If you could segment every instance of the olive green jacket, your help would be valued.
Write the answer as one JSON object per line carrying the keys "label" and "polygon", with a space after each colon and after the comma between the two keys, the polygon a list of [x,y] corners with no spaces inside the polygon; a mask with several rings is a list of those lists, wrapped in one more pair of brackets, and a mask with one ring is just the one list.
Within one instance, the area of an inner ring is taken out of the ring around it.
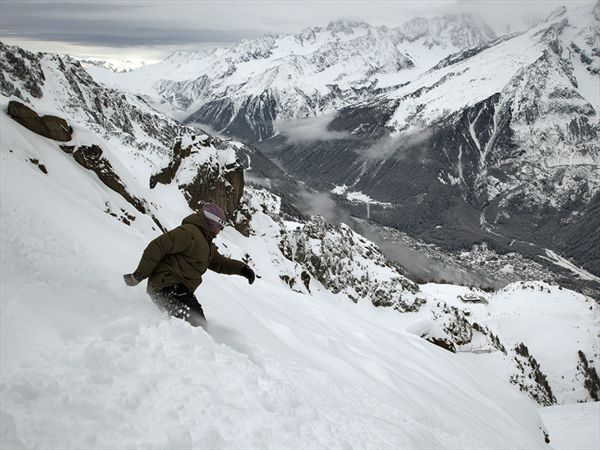
{"label": "olive green jacket", "polygon": [[182,225],[158,237],[149,243],[133,276],[141,280],[148,278],[148,291],[155,291],[170,285],[181,284],[187,287],[193,293],[202,282],[202,276],[207,269],[224,274],[239,275],[241,270],[245,266],[243,262],[225,257],[220,254],[212,241],[214,237],[206,218],[202,215],[194,213],[184,219]]}

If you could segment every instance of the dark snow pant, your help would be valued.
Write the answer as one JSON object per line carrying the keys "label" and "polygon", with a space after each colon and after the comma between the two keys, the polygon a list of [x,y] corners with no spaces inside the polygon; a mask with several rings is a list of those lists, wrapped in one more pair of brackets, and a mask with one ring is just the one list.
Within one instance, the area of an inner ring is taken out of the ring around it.
{"label": "dark snow pant", "polygon": [[174,317],[185,320],[195,327],[206,325],[206,320],[201,306],[194,295],[184,285],[176,284],[155,291],[151,291],[149,294],[154,303],[163,311]]}

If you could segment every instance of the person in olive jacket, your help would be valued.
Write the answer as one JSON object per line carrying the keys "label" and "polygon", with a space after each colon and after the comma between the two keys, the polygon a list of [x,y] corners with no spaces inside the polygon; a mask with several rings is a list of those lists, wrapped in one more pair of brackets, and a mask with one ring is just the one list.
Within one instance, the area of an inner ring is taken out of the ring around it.
{"label": "person in olive jacket", "polygon": [[144,251],[140,262],[135,272],[122,276],[128,286],[135,286],[148,277],[147,292],[158,307],[172,316],[188,321],[192,326],[205,326],[206,320],[201,305],[193,294],[202,281],[202,275],[209,269],[219,273],[244,276],[251,285],[255,279],[254,271],[243,262],[221,256],[212,240],[225,227],[226,215],[217,204],[210,202],[204,205],[201,213],[194,213],[183,219],[182,225],[152,240]]}

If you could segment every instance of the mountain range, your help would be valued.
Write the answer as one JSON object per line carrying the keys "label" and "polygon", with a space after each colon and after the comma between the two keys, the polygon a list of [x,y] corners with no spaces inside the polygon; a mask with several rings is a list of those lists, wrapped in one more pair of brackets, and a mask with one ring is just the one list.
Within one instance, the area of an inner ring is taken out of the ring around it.
{"label": "mountain range", "polygon": [[141,94],[148,103],[178,119],[235,137],[262,150],[290,175],[317,190],[330,193],[335,201],[356,217],[368,218],[450,251],[463,251],[483,242],[501,254],[516,252],[561,271],[550,254],[561,254],[596,275],[600,275],[600,218],[598,214],[600,175],[599,117],[600,53],[600,3],[556,10],[544,21],[524,32],[497,37],[485,23],[467,14],[414,20],[396,28],[376,27],[361,22],[339,21],[322,28],[309,28],[296,35],[275,35],[244,41],[232,47],[198,52],[177,52],[162,62],[123,74],[90,67],[92,76],[103,83]]}
{"label": "mountain range", "polygon": [[[1,197],[1,343],[2,445],[18,448],[48,446],[64,448],[167,447],[286,447],[453,448],[465,447],[540,448],[565,432],[563,427],[549,429],[540,421],[539,407],[559,404],[575,415],[577,403],[599,399],[598,303],[591,298],[565,288],[557,280],[514,282],[487,292],[475,287],[408,279],[406,269],[385,256],[379,247],[347,225],[299,211],[302,184],[276,165],[258,148],[185,125],[155,109],[161,100],[100,82],[78,61],[68,56],[34,53],[0,43]],[[149,301],[141,287],[131,289],[122,284],[122,274],[134,268],[146,244],[165,229],[171,229],[208,199],[215,199],[227,209],[228,224],[216,241],[221,252],[252,265],[258,277],[251,287],[244,279],[207,274],[198,294],[210,321],[206,331],[163,316]],[[358,107],[350,103],[331,118],[332,145],[363,139],[374,107],[386,110],[386,96]],[[490,265],[489,272],[529,271],[520,277],[544,278],[544,268],[521,257],[498,255],[484,244],[464,253],[461,268]],[[362,211],[366,203],[373,218],[396,205],[394,199],[331,178],[332,195],[347,200],[349,210]],[[444,251],[389,227],[379,234],[395,247],[401,239],[446,262]],[[344,37],[365,25],[341,23],[318,32]],[[414,33],[414,42],[435,49],[439,42]],[[481,118],[468,114],[464,120],[481,130]],[[313,171],[326,162],[325,155],[313,155]],[[320,195],[304,185],[310,203]],[[337,153],[339,166],[354,153]],[[439,176],[449,185],[452,166]],[[382,128],[375,125],[370,139],[377,140]],[[586,417],[597,418],[596,409],[586,408]],[[487,106],[492,117],[499,99]],[[315,187],[325,182],[307,178]],[[358,213],[348,223],[362,222]],[[575,267],[582,276],[595,276]]]}

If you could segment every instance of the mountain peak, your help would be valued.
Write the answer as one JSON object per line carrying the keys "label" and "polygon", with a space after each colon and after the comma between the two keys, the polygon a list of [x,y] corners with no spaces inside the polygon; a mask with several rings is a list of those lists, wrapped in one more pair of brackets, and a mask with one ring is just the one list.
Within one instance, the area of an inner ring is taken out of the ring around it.
{"label": "mountain peak", "polygon": [[469,14],[452,14],[439,17],[428,18],[418,17],[410,20],[398,28],[399,31],[404,38],[410,42],[423,39],[430,45],[442,45],[448,42],[459,48],[467,48],[477,46],[494,39],[497,37],[493,30],[479,17]]}
{"label": "mountain peak", "polygon": [[304,42],[314,42],[316,38],[315,30],[309,27],[303,30],[298,34],[295,37],[297,41],[301,43]]}
{"label": "mountain peak", "polygon": [[562,16],[567,12],[567,10],[565,6],[561,6],[551,12],[546,20],[546,21],[550,21]]}
{"label": "mountain peak", "polygon": [[362,21],[358,21],[346,19],[338,19],[340,20],[333,21],[329,23],[326,29],[334,34],[344,33],[345,34],[350,34],[354,33],[356,29],[362,28],[363,29],[370,28],[370,25]]}

